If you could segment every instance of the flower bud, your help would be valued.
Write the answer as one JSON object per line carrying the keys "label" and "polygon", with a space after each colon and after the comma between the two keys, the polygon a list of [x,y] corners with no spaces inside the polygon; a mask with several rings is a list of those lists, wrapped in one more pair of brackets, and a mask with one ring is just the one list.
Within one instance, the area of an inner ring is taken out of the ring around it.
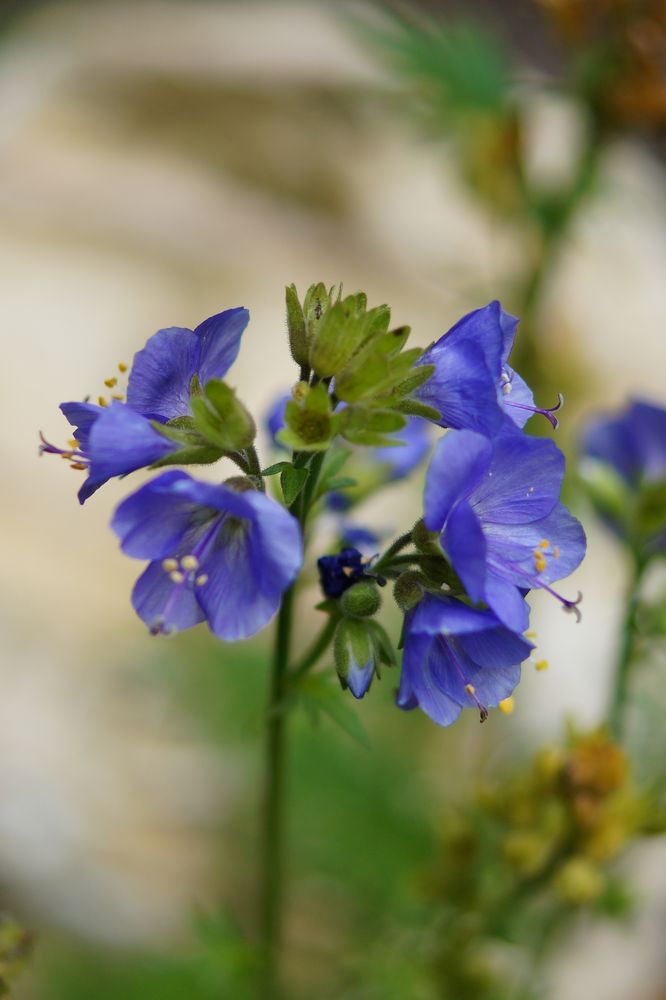
{"label": "flower bud", "polygon": [[395,583],[393,592],[395,600],[400,610],[406,613],[414,608],[422,598],[424,594],[424,579],[422,575],[415,571],[407,571],[399,576]]}
{"label": "flower bud", "polygon": [[344,592],[340,599],[340,607],[345,617],[356,618],[362,618],[374,615],[380,607],[381,597],[375,584],[368,581],[363,581],[355,584]]}

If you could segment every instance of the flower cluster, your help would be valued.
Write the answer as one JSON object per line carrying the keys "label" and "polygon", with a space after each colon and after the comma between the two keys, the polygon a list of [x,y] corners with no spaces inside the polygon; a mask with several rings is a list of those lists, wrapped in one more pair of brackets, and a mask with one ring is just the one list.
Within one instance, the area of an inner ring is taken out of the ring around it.
{"label": "flower cluster", "polygon": [[[319,510],[338,518],[339,550],[321,554],[318,563],[327,621],[323,639],[293,676],[300,677],[331,644],[342,687],[361,699],[383,666],[395,663],[395,646],[375,616],[381,604],[380,591],[390,579],[404,620],[404,656],[397,703],[403,710],[418,706],[441,726],[451,724],[465,706],[478,709],[483,720],[492,706],[505,707],[533,645],[524,636],[530,614],[524,597],[532,589],[544,589],[578,616],[577,602],[561,596],[552,585],[577,567],[586,549],[583,529],[559,501],[565,459],[552,442],[526,436],[523,427],[532,414],[541,414],[556,428],[555,410],[536,407],[530,388],[508,364],[518,322],[495,301],[467,315],[427,350],[404,349],[410,328],[391,328],[388,306],[368,309],[365,296],[314,285],[301,302],[293,286],[286,290],[289,343],[300,376],[291,393],[281,398],[268,416],[268,430],[283,459],[262,470],[255,447],[256,423],[224,379],[238,353],[249,313],[240,307],[214,315],[192,330],[174,326],[157,332],[134,357],[124,397],[116,374],[105,381],[112,398],[63,403],[61,409],[75,431],[66,449],[42,440],[42,452],[61,455],[87,476],[78,496],[82,503],[109,479],[143,468],[163,470],[120,503],[110,523],[126,555],[148,562],[131,595],[134,608],[153,634],[169,634],[205,621],[216,636],[229,642],[253,635],[268,623],[301,573],[305,540],[319,537],[312,529]],[[350,510],[371,493],[409,475],[428,456],[437,427],[447,430],[436,444],[426,476],[424,507],[414,529],[401,536],[381,555],[364,556],[360,548],[377,545],[377,533],[350,523]],[[242,471],[220,483],[202,482],[176,466],[214,463],[230,458]]]}

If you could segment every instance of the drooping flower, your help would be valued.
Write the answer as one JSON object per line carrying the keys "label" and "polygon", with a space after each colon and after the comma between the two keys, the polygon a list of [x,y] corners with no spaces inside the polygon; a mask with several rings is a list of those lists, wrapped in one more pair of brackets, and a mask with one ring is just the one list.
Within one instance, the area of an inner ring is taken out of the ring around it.
{"label": "drooping flower", "polygon": [[406,615],[403,663],[396,705],[405,710],[419,708],[439,725],[447,726],[454,722],[465,707],[478,709],[483,722],[489,711],[510,696],[520,679],[520,663],[531,653],[532,644],[501,623],[490,611],[474,609],[454,598],[428,594]]}
{"label": "drooping flower", "polygon": [[201,482],[180,471],[167,471],[142,487],[118,506],[111,524],[126,555],[151,561],[133,588],[132,601],[135,610],[153,634],[176,632],[206,620],[216,636],[229,641],[250,637],[264,627],[278,609],[283,594],[297,576],[303,559],[301,532],[297,520],[280,504],[253,488],[249,480],[240,477],[220,486]]}
{"label": "drooping flower", "polygon": [[417,361],[416,365],[435,365],[435,371],[431,378],[414,392],[415,399],[436,409],[441,415],[440,426],[458,429],[467,429],[491,436],[505,426],[507,416],[521,429],[532,414],[539,413],[546,417],[554,428],[558,426],[554,413],[562,406],[562,397],[552,409],[542,409],[535,406],[532,393],[526,383],[508,364],[519,320],[503,310],[499,301],[495,301],[464,316],[446,333],[426,350]]}
{"label": "drooping flower", "polygon": [[[111,477],[123,475],[149,465],[178,448],[177,444],[160,434],[152,425],[151,420],[162,424],[190,414],[190,390],[194,377],[203,387],[211,378],[223,378],[238,354],[241,337],[250,316],[245,308],[233,308],[210,317],[193,330],[177,327],[158,330],[135,356],[128,380],[126,404],[115,393],[109,406],[105,397],[100,397],[100,404],[72,402],[61,403],[60,409],[75,430],[68,449],[59,448],[43,440],[42,452],[59,454],[69,459],[73,467],[89,473],[78,494],[81,504]],[[105,381],[109,388],[116,388],[117,376]]]}
{"label": "drooping flower", "polygon": [[[646,552],[663,550],[666,546],[666,512],[663,507],[663,499],[657,494],[656,499],[650,498],[650,491],[666,481],[666,409],[641,401],[632,401],[620,415],[598,417],[589,423],[582,436],[582,450],[585,457],[593,460],[593,473],[586,476],[594,500],[603,518],[619,535],[629,537]],[[598,482],[594,462],[611,469],[616,476],[617,491],[610,482],[605,486]]]}
{"label": "drooping flower", "polygon": [[552,441],[531,438],[510,427],[491,440],[471,431],[450,431],[437,446],[426,476],[424,521],[428,530],[439,532],[442,547],[473,602],[485,602],[503,624],[519,633],[527,627],[529,610],[523,596],[531,589],[544,589],[561,601],[565,609],[576,612],[580,597],[574,602],[563,597],[552,588],[554,582],[569,575],[581,562],[587,545],[582,527],[559,500],[564,470],[564,457]]}
{"label": "drooping flower", "polygon": [[350,546],[342,549],[339,553],[321,556],[317,562],[321,588],[326,597],[337,598],[346,590],[354,584],[363,579],[367,568],[367,561],[358,549]]}

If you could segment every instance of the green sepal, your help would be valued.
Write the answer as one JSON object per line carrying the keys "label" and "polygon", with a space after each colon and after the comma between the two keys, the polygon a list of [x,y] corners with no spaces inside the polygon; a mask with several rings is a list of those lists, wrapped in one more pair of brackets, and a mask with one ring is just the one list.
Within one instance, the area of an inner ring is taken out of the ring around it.
{"label": "green sepal", "polygon": [[301,400],[288,400],[285,410],[285,427],[278,432],[277,439],[295,450],[302,451],[318,451],[327,449],[336,432],[339,417],[333,414],[330,398],[326,384],[321,383],[303,392]]}
{"label": "green sepal", "polygon": [[407,396],[429,380],[435,372],[436,368],[434,365],[417,365],[404,380],[396,385],[393,390],[393,394],[400,397]]}
{"label": "green sepal", "polygon": [[374,339],[385,332],[390,321],[390,310],[385,304],[367,311],[367,298],[364,293],[360,292],[339,300],[332,305],[323,317],[317,333],[310,343],[310,350],[309,354],[311,367],[322,378],[336,376],[365,343]]}
{"label": "green sepal", "polygon": [[402,443],[386,436],[403,428],[406,423],[406,419],[402,414],[389,410],[375,410],[362,407],[351,406],[344,409],[340,415],[340,424],[339,431],[341,435],[353,444],[372,446],[397,446]]}
{"label": "green sepal", "polygon": [[[376,652],[378,656],[379,662],[391,667],[397,666],[397,655],[394,645],[385,629],[380,623],[373,619],[366,622],[366,626],[369,630],[374,641]],[[376,666],[376,671],[379,677],[379,673]]]}
{"label": "green sepal", "polygon": [[308,478],[309,473],[307,468],[297,468],[287,463],[285,467],[282,471],[280,481],[284,499],[286,506],[290,506],[300,493]]}
{"label": "green sepal", "polygon": [[422,352],[420,347],[400,353],[409,333],[409,328],[402,328],[385,333],[371,340],[354,356],[336,378],[336,396],[349,403],[393,395],[396,387],[404,383]]}
{"label": "green sepal", "polygon": [[308,365],[308,342],[304,312],[299,300],[296,288],[294,284],[286,287],[286,303],[287,323],[290,349],[293,360],[300,366],[304,367]]}
{"label": "green sepal", "polygon": [[262,476],[267,477],[273,476],[283,472],[284,469],[288,467],[292,467],[291,463],[287,461],[282,461],[272,465],[261,471]]}
{"label": "green sepal", "polygon": [[404,414],[419,417],[437,423],[441,420],[441,415],[439,411],[432,407],[417,400],[408,398],[400,400],[393,405],[394,409]]}
{"label": "green sepal", "polygon": [[236,396],[235,391],[220,380],[213,379],[206,384],[203,396],[192,396],[190,401],[196,428],[206,441],[226,452],[241,451],[252,444],[256,435],[256,426],[250,413]]}
{"label": "green sepal", "polygon": [[197,431],[196,426],[192,417],[187,416],[176,418],[165,425],[155,420],[150,421],[152,427],[159,433],[166,438],[184,446],[189,445],[204,444],[205,442],[200,433]]}
{"label": "green sepal", "polygon": [[157,469],[170,466],[179,465],[196,465],[211,464],[217,462],[224,454],[222,450],[211,445],[207,444],[202,444],[184,448],[166,455],[149,466],[150,469]]}
{"label": "green sepal", "polygon": [[375,651],[371,633],[366,626],[366,622],[361,619],[351,618],[344,618],[339,622],[334,634],[333,645],[334,660],[337,673],[342,685],[346,688],[350,666],[354,660],[359,666],[364,667],[370,658],[374,658]]}

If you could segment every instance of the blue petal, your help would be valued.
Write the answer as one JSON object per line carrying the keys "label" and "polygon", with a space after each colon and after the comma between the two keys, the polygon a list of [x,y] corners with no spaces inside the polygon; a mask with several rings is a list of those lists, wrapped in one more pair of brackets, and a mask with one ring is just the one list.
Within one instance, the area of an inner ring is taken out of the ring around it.
{"label": "blue petal", "polygon": [[522,428],[534,414],[534,396],[526,382],[508,365],[504,367],[509,377],[510,392],[506,393],[502,385],[498,388],[499,403],[516,426]]}
{"label": "blue petal", "polygon": [[[586,549],[586,537],[580,522],[559,502],[553,511],[545,518],[521,526],[519,531],[512,525],[486,524],[484,531],[488,548],[488,561],[494,572],[520,586],[531,588],[538,587],[540,583],[551,583],[570,575],[583,560]],[[534,553],[542,541],[550,541],[550,549],[540,549],[546,564],[545,569],[537,573]]]}
{"label": "blue petal", "polygon": [[292,398],[290,394],[283,394],[276,400],[270,408],[265,417],[265,424],[272,440],[275,446],[284,450],[288,450],[284,444],[278,440],[277,433],[285,427],[285,414],[287,402]]}
{"label": "blue petal", "polygon": [[533,644],[506,628],[499,627],[495,628],[461,636],[459,640],[461,646],[469,658],[475,663],[485,668],[506,668],[520,663],[526,659],[533,648]]}
{"label": "blue petal", "polygon": [[242,335],[249,321],[249,311],[242,306],[223,311],[205,320],[195,328],[194,333],[199,342],[199,348],[196,371],[203,386],[212,378],[223,379],[238,355]]}
{"label": "blue petal", "polygon": [[114,402],[110,407],[103,409],[91,425],[88,435],[87,450],[89,461],[89,476],[80,491],[79,498],[82,503],[110,478],[126,474],[149,465],[177,449],[177,445],[160,434],[152,426],[149,420],[122,403]]}
{"label": "blue petal", "polygon": [[494,616],[486,611],[473,608],[454,598],[426,594],[416,607],[409,615],[407,621],[409,635],[459,635],[496,628],[498,623]]}
{"label": "blue petal", "polygon": [[505,345],[505,323],[503,317],[512,320],[509,314],[504,313],[498,300],[493,300],[485,306],[472,311],[461,318],[438,343],[461,344],[470,344],[481,348],[486,364],[494,382],[499,378]]}
{"label": "blue petal", "polygon": [[248,507],[248,516],[252,517],[253,523],[248,539],[251,555],[258,573],[260,590],[265,594],[282,593],[295,579],[301,568],[303,560],[303,546],[300,526],[297,520],[283,507],[271,498],[256,491],[249,491],[241,495]]}
{"label": "blue petal", "polygon": [[501,303],[497,302],[499,310],[499,322],[502,333],[502,354],[501,359],[502,363],[505,367],[512,350],[517,330],[519,319],[506,311],[502,308]]}
{"label": "blue petal", "polygon": [[153,633],[169,633],[178,631],[194,626],[205,619],[205,615],[197,600],[191,585],[187,582],[174,584],[159,562],[152,562],[136,582],[132,594],[132,604],[136,612]]}
{"label": "blue petal", "polygon": [[528,437],[515,429],[506,429],[494,439],[492,460],[486,476],[475,490],[470,502],[483,523],[520,524],[543,518],[552,511],[558,501],[564,472],[565,459],[563,455],[552,441]]}
{"label": "blue petal", "polygon": [[666,410],[641,401],[633,402],[630,409],[629,418],[633,425],[640,452],[641,474],[648,481],[655,481],[666,477]]}
{"label": "blue petal", "polygon": [[416,636],[406,639],[400,685],[396,700],[397,706],[407,711],[417,706],[437,724],[447,726],[453,723],[460,714],[462,707],[441,689],[433,675],[433,666],[437,662],[432,655],[435,643],[430,637]]}
{"label": "blue petal", "polygon": [[467,502],[463,501],[456,506],[448,518],[441,536],[442,546],[456,572],[462,581],[472,601],[477,602],[484,599],[484,589],[486,574],[487,546],[478,517]]}
{"label": "blue petal", "polygon": [[197,369],[199,341],[192,330],[176,327],[161,329],[150,338],[144,348],[135,355],[128,381],[127,404],[140,413],[166,421],[189,413],[190,382]]}
{"label": "blue petal", "polygon": [[187,489],[193,481],[186,473],[174,470],[166,472],[140,488],[119,505],[111,521],[111,527],[121,541],[121,548],[126,554],[135,558],[157,560],[191,552],[193,545],[189,543],[218,513],[217,509],[202,507]]}
{"label": "blue petal", "polygon": [[472,431],[451,431],[438,443],[430,463],[426,477],[424,500],[425,523],[428,530],[437,531],[441,529],[454,504],[466,498],[481,484],[490,464],[492,456],[492,447],[487,439]]}
{"label": "blue petal", "polygon": [[346,679],[346,683],[349,690],[356,699],[362,699],[370,687],[375,673],[375,663],[373,651],[371,652],[365,664],[359,664],[354,657],[350,642],[349,646],[350,658],[350,662]]}
{"label": "blue petal", "polygon": [[70,424],[75,427],[75,436],[82,450],[87,451],[89,433],[94,423],[103,410],[100,405],[81,402],[65,402],[60,405],[60,409]]}
{"label": "blue petal", "polygon": [[485,600],[491,610],[500,622],[513,632],[522,633],[529,627],[529,608],[520,589],[513,583],[498,575],[492,571],[488,571],[485,586]]}
{"label": "blue petal", "polygon": [[496,375],[489,369],[481,346],[472,343],[448,341],[448,335],[426,351],[418,360],[417,365],[435,365],[435,371],[429,380],[413,392],[416,399],[438,410],[441,416],[439,426],[461,429],[468,429],[491,435],[498,431],[504,421],[505,417],[498,403],[496,386],[499,379],[499,370]]}

